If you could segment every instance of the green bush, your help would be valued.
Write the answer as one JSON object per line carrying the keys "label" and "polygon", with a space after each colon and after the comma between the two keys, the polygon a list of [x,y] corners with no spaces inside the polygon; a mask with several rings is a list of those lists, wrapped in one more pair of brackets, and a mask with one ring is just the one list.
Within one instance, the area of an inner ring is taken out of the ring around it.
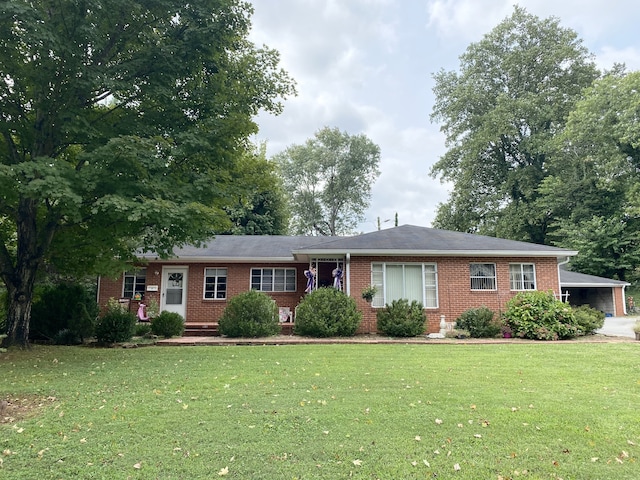
{"label": "green bush", "polygon": [[521,292],[507,302],[504,318],[505,322],[512,330],[514,335],[522,338],[542,340],[556,340],[573,338],[579,334],[579,329],[576,324],[573,309],[567,304],[557,300],[551,292],[539,292]]}
{"label": "green bush", "polygon": [[135,314],[123,308],[114,300],[110,298],[105,312],[98,319],[95,329],[95,334],[98,342],[108,344],[129,341],[133,335],[136,323],[136,318]]}
{"label": "green bush", "polygon": [[175,312],[161,311],[159,315],[151,320],[151,332],[155,335],[167,338],[170,338],[174,336],[181,336],[184,331],[184,318],[179,314]]}
{"label": "green bush", "polygon": [[594,309],[587,305],[583,305],[578,307],[573,307],[573,310],[577,326],[581,335],[591,335],[595,333],[595,330],[602,328],[605,320],[605,314],[598,310]]}
{"label": "green bush", "polygon": [[151,332],[151,325],[147,323],[137,323],[134,330],[134,336],[141,337],[148,336]]}
{"label": "green bush", "polygon": [[50,285],[40,288],[32,307],[30,326],[30,338],[35,339],[41,339],[52,340],[56,343],[69,344],[78,344],[93,336],[97,316],[99,312],[99,308],[92,293],[82,285],[73,283],[61,283],[54,285]]}
{"label": "green bush", "polygon": [[491,338],[497,336],[501,331],[501,326],[495,319],[495,313],[487,307],[483,306],[482,307],[469,309],[460,315],[456,320],[456,328],[469,331],[469,336],[473,338]]}
{"label": "green bush", "polygon": [[425,330],[426,314],[425,316],[422,304],[414,300],[410,305],[407,299],[394,300],[394,301],[383,309],[378,310],[376,315],[377,319],[377,331],[383,334],[394,337],[414,337],[423,334]]}
{"label": "green bush", "polygon": [[357,330],[362,320],[362,314],[357,308],[355,300],[344,293],[333,288],[320,288],[306,295],[296,309],[294,333],[299,335],[315,337],[328,337],[337,336],[342,337],[353,336]]}
{"label": "green bush", "polygon": [[265,293],[255,290],[251,290],[239,294],[230,299],[219,321],[219,330],[222,335],[235,338],[240,337],[247,337],[251,338],[277,335],[280,331],[278,309],[274,300]]}

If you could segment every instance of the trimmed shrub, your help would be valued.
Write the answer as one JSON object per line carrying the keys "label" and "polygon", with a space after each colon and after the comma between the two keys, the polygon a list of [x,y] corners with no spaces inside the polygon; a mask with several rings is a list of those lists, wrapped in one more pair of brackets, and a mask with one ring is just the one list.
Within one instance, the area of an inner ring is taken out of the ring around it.
{"label": "trimmed shrub", "polygon": [[280,332],[278,308],[274,300],[265,293],[255,290],[251,290],[239,294],[230,299],[219,321],[219,330],[221,334],[232,338],[243,337],[255,338],[275,335]]}
{"label": "trimmed shrub", "polygon": [[140,337],[144,337],[150,334],[151,332],[151,325],[147,323],[137,323],[134,330],[134,336]]}
{"label": "trimmed shrub", "polygon": [[541,340],[556,340],[573,338],[579,334],[579,329],[576,324],[572,307],[556,299],[551,292],[521,292],[507,302],[504,318],[505,322],[512,330],[514,335],[523,338]]}
{"label": "trimmed shrub", "polygon": [[410,305],[407,299],[401,299],[392,301],[391,305],[386,305],[384,309],[378,310],[376,315],[378,332],[393,337],[414,337],[423,334],[425,331],[426,316],[421,303],[414,300]]}
{"label": "trimmed shrub", "polygon": [[595,333],[595,330],[602,328],[605,320],[605,314],[598,310],[594,309],[587,305],[583,305],[578,307],[573,307],[573,310],[577,326],[580,331],[580,335],[591,335]]}
{"label": "trimmed shrub", "polygon": [[495,313],[487,307],[483,306],[482,307],[469,309],[460,315],[456,320],[456,328],[469,331],[469,336],[473,338],[489,338],[497,336],[501,331],[501,327],[499,323],[495,321]]}
{"label": "trimmed shrub", "polygon": [[105,312],[98,319],[95,330],[96,337],[99,342],[108,344],[129,341],[133,335],[136,323],[136,318],[135,314],[123,308],[114,299],[110,299]]}
{"label": "trimmed shrub", "polygon": [[33,304],[30,325],[30,335],[32,339],[43,339],[52,340],[58,344],[78,344],[93,336],[97,316],[99,312],[99,308],[92,293],[86,288],[81,285],[72,283],[61,283],[54,285],[50,285],[41,289]]}
{"label": "trimmed shrub", "polygon": [[151,320],[151,331],[153,334],[161,337],[170,338],[174,336],[181,336],[184,331],[184,318],[179,314],[175,312],[163,311],[157,316]]}
{"label": "trimmed shrub", "polygon": [[324,338],[334,336],[345,337],[354,335],[362,319],[362,314],[357,308],[355,300],[339,290],[330,287],[328,288],[320,288],[306,295],[297,308],[294,327],[294,333],[298,335]]}

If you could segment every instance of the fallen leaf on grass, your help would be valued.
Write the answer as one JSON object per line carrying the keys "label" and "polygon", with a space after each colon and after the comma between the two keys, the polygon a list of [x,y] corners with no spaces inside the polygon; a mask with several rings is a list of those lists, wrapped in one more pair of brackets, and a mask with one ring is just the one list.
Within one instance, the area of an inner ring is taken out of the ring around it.
{"label": "fallen leaf on grass", "polygon": [[443,420],[437,418],[436,420],[435,418],[435,423],[439,425],[443,423]]}
{"label": "fallen leaf on grass", "polygon": [[417,441],[421,441],[421,437],[419,436],[415,436],[415,440]]}
{"label": "fallen leaf on grass", "polygon": [[461,468],[459,464],[457,463],[455,464],[454,465],[454,470],[457,471],[461,470]]}
{"label": "fallen leaf on grass", "polygon": [[223,476],[228,474],[229,470],[228,467],[223,467],[218,473],[219,476]]}
{"label": "fallen leaf on grass", "polygon": [[136,469],[141,469],[141,463],[137,463],[133,465],[133,468]]}
{"label": "fallen leaf on grass", "polygon": [[360,459],[356,459],[355,461],[354,459],[352,463],[356,466],[360,466],[362,465],[362,461]]}

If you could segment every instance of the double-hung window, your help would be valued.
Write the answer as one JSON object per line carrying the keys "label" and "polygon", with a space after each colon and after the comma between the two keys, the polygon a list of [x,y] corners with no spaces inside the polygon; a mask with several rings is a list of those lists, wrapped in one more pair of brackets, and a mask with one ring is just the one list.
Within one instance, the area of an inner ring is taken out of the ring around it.
{"label": "double-hung window", "polygon": [[226,299],[227,289],[227,268],[205,268],[204,287],[204,299]]}
{"label": "double-hung window", "polygon": [[377,291],[372,303],[373,307],[381,307],[395,300],[406,299],[410,302],[415,300],[419,302],[426,308],[438,308],[437,283],[437,269],[436,264],[428,263],[373,263],[371,274],[372,285],[376,287]]}
{"label": "double-hung window", "polygon": [[528,264],[525,263],[521,264],[509,264],[510,282],[510,286],[511,290],[536,290],[536,285],[535,268],[534,264]]}
{"label": "double-hung window", "polygon": [[146,268],[144,268],[134,271],[128,271],[124,273],[123,290],[123,298],[134,298],[135,294],[144,295],[146,283]]}
{"label": "double-hung window", "polygon": [[251,268],[251,289],[267,292],[296,292],[296,268]]}
{"label": "double-hung window", "polygon": [[496,290],[496,266],[492,263],[470,263],[470,284],[471,290]]}

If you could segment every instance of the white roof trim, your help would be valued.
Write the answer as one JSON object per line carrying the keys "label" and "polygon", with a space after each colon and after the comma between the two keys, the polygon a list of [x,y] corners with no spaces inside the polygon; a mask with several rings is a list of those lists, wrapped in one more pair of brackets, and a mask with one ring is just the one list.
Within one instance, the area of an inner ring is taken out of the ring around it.
{"label": "white roof trim", "polygon": [[490,257],[554,257],[558,258],[577,255],[578,251],[549,252],[551,251],[516,251],[494,250],[429,250],[397,249],[378,249],[372,250],[358,249],[347,251],[340,249],[302,249],[293,251],[293,255],[344,255],[348,253],[352,256],[425,256],[452,257],[475,257],[479,256]]}

